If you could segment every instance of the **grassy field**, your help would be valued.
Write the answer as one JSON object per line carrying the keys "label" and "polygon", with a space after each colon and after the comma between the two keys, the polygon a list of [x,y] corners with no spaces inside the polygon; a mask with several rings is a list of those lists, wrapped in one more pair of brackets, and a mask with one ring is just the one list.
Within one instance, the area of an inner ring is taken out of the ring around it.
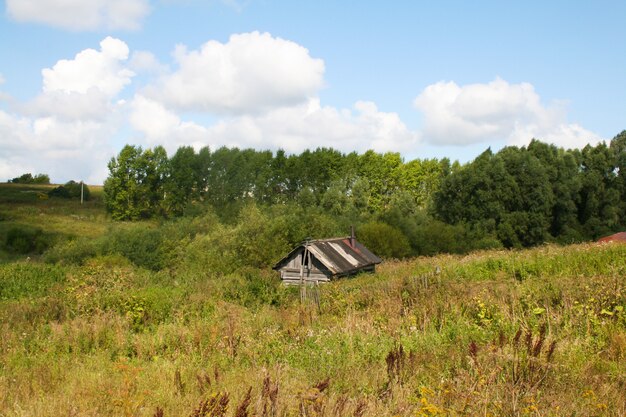
{"label": "grassy field", "polygon": [[[220,225],[208,217],[169,224],[113,224],[104,213],[99,190],[91,188],[96,199],[81,207],[80,202],[45,199],[43,188],[0,185],[0,197],[0,297],[0,416],[477,416],[626,416],[626,245],[546,246],[524,251],[500,251],[385,262],[372,274],[339,281],[320,287],[320,305],[301,304],[298,288],[282,288],[272,270],[246,267],[219,273],[206,253],[216,241],[209,238]],[[6,241],[10,230],[39,228],[44,244],[28,253],[17,253]],[[160,231],[176,240],[161,238],[159,247],[142,246]],[[167,254],[165,266],[150,254]]]}

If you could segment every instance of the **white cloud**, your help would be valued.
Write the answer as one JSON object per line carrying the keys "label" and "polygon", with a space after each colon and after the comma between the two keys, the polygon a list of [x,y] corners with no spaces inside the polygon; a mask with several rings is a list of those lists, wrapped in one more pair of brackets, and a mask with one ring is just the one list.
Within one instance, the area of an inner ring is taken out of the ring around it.
{"label": "white cloud", "polygon": [[92,120],[99,121],[109,118],[110,114],[115,111],[114,107],[107,96],[98,90],[94,89],[90,89],[85,93],[54,91],[43,93],[31,101],[23,105],[16,105],[21,114],[37,117],[43,117],[54,116],[60,120],[67,121]]}
{"label": "white cloud", "polygon": [[10,106],[15,113],[0,112],[0,166],[0,176],[10,177],[26,172],[47,172],[54,181],[65,181],[71,179],[82,179],[95,182],[102,182],[105,176],[107,159],[114,154],[111,143],[113,138],[120,130],[124,122],[123,103],[116,98],[124,87],[130,83],[134,73],[123,66],[129,55],[128,45],[117,39],[107,37],[100,44],[100,50],[88,49],[81,51],[72,60],[60,60],[51,68],[42,70],[43,84],[42,92],[36,98],[24,103],[10,99]]}
{"label": "white cloud", "polygon": [[595,143],[602,139],[599,136],[575,124],[569,124],[566,119],[564,109],[557,104],[545,107],[532,85],[528,83],[512,84],[498,78],[489,83],[460,86],[453,82],[439,82],[429,86],[415,99],[414,106],[424,114],[424,138],[432,143],[461,145],[499,140],[505,140],[508,144],[525,145],[533,138],[550,142],[562,147],[579,147],[589,142]]}
{"label": "white cloud", "polygon": [[47,68],[42,70],[44,92],[59,91],[85,93],[94,88],[109,96],[116,96],[131,80],[135,73],[123,66],[122,62],[128,60],[129,48],[123,41],[108,36],[100,44],[100,52],[93,49],[86,49],[78,53],[73,60],[59,60],[51,69]]}
{"label": "white cloud", "polygon": [[[227,43],[207,42],[197,52],[178,47],[175,52],[176,70],[172,73],[148,51],[131,52],[124,41],[108,37],[100,43],[100,49],[87,49],[42,71],[42,93],[24,104],[10,98],[6,100],[13,113],[0,110],[0,178],[12,178],[24,172],[46,172],[56,181],[79,179],[100,183],[106,178],[106,161],[120,149],[113,142],[122,138],[125,142],[149,146],[162,145],[171,153],[183,145],[219,147],[224,146],[275,150],[281,147],[292,154],[319,147],[331,147],[344,152],[374,150],[381,152],[396,151],[414,156],[423,138],[434,144],[503,143],[525,145],[533,137],[565,147],[581,147],[601,138],[577,124],[567,122],[565,108],[557,103],[545,105],[530,83],[510,84],[500,78],[489,83],[460,86],[453,82],[442,82],[426,87],[413,103],[425,115],[423,132],[410,131],[396,113],[382,111],[371,101],[358,101],[349,109],[321,105],[318,91],[323,87],[324,62],[311,57],[306,49],[295,43],[256,32],[232,36]],[[127,102],[119,95],[127,88],[134,97]],[[138,87],[137,78],[149,85],[145,88]]]}
{"label": "white cloud", "polygon": [[6,0],[6,11],[15,21],[41,23],[66,29],[78,31],[102,29],[119,29],[134,30],[139,28],[144,17],[149,13],[150,9],[148,0]]}
{"label": "white cloud", "polygon": [[167,66],[160,63],[156,57],[151,52],[147,51],[134,51],[129,63],[129,67],[134,71],[141,73],[153,73],[158,74],[167,72]]}
{"label": "white cloud", "polygon": [[232,35],[226,44],[215,41],[208,41],[198,50],[189,51],[183,46],[178,46],[173,54],[179,67],[174,73],[162,78],[156,86],[148,90],[148,94],[172,107],[189,110],[240,114],[265,111],[273,108],[301,103],[314,96],[323,85],[324,61],[312,58],[307,49],[291,41],[273,37],[267,33],[254,32]]}
{"label": "white cloud", "polygon": [[181,119],[175,114],[167,109],[160,103],[156,101],[148,99],[140,95],[134,98],[130,104],[131,111],[129,117],[129,121],[134,129],[143,133],[152,142],[156,142],[166,140],[171,137],[172,131],[181,125]]}
{"label": "white cloud", "polygon": [[185,121],[156,101],[138,95],[132,102],[130,119],[132,127],[142,133],[147,143],[151,145],[162,144],[169,150],[182,145],[191,145],[198,147],[208,145],[213,148],[224,146],[252,147],[259,149],[275,149],[282,148],[290,152],[300,152],[304,150],[319,147],[331,147],[346,152],[373,149],[379,151],[400,151],[410,149],[418,143],[419,135],[408,130],[397,114],[380,112],[372,102],[357,102],[353,110],[347,109],[339,110],[330,106],[322,107],[318,99],[311,99],[299,105],[272,110],[262,115],[243,115],[221,120],[210,126],[203,126],[193,122]]}
{"label": "white cloud", "polygon": [[0,74],[0,85],[3,85],[5,83],[5,79],[1,73]]}
{"label": "white cloud", "polygon": [[33,118],[26,118],[0,111],[0,153],[3,157],[0,166],[0,179],[7,180],[26,172],[50,174],[52,180],[64,182],[70,179],[83,179],[91,183],[101,183],[106,169],[106,160],[112,153],[108,139],[113,132],[110,126],[93,121],[82,121],[64,122],[53,117]]}

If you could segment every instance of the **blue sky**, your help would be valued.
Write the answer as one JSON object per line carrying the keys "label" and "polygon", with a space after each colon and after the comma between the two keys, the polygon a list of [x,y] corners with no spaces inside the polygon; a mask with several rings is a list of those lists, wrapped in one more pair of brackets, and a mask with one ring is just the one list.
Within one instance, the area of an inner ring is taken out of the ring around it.
{"label": "blue sky", "polygon": [[548,2],[458,1],[427,2],[216,0],[4,0],[0,24],[0,180],[5,180],[26,172],[47,172],[56,182],[78,179],[100,184],[107,175],[106,163],[126,142],[147,147],[163,144],[170,153],[180,146],[234,146],[295,152],[326,145],[346,152],[371,150],[400,152],[406,159],[434,157],[469,161],[487,148],[526,144],[534,137],[568,148],[610,139],[626,127],[626,35],[623,30],[626,1],[552,1]]}

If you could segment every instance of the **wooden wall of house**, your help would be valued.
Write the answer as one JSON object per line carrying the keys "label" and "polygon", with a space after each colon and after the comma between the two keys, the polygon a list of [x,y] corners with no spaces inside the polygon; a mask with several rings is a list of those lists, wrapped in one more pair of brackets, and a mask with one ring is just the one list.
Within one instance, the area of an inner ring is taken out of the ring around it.
{"label": "wooden wall of house", "polygon": [[[282,281],[287,284],[301,284],[301,274],[300,268],[296,269],[290,268],[284,268],[280,270],[280,272]],[[304,278],[305,282],[330,282],[330,277],[325,274],[321,271],[316,269],[312,269],[307,274],[305,269]]]}
{"label": "wooden wall of house", "polygon": [[[303,251],[294,254],[284,266],[279,269],[283,282],[290,284],[299,284],[301,279],[301,275],[302,257]],[[312,263],[312,267],[309,269],[305,267],[304,270],[304,279],[308,282],[326,282],[330,281],[332,274],[326,267],[313,256],[311,256]]]}
{"label": "wooden wall of house", "polygon": [[289,260],[289,262],[282,267],[284,268],[297,269],[299,270],[302,263],[302,251],[301,251],[297,253]]}

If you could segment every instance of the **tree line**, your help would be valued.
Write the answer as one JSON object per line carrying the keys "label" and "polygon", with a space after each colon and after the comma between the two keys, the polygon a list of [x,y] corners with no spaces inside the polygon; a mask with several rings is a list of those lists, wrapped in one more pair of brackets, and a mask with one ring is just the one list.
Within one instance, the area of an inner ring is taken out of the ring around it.
{"label": "tree line", "polygon": [[275,152],[222,147],[212,152],[207,146],[197,152],[191,147],[181,147],[170,158],[162,146],[149,149],[128,145],[108,165],[110,173],[104,185],[107,207],[115,220],[134,220],[159,216],[180,216],[191,203],[202,202],[219,209],[239,201],[252,201],[264,205],[283,204],[294,202],[304,206],[320,206],[337,215],[355,210],[359,212],[382,212],[394,199],[406,198],[412,206],[425,208],[440,180],[450,173],[451,165],[447,159],[416,160],[405,163],[399,153],[379,153],[368,151],[361,155],[354,153],[345,154],[329,148],[321,148],[296,155],[288,155],[282,150]]}
{"label": "tree line", "polygon": [[496,236],[505,247],[525,247],[556,239],[562,242],[574,242],[596,238],[626,228],[626,131],[623,131],[607,144],[603,142],[595,146],[588,145],[581,150],[566,150],[534,140],[526,148],[507,147],[495,154],[488,150],[443,180],[433,200],[432,212],[435,217],[449,224],[465,224]]}
{"label": "tree line", "polygon": [[37,174],[34,176],[30,173],[25,173],[18,177],[9,180],[8,183],[23,184],[43,184],[47,185],[50,184],[50,177],[46,174]]}
{"label": "tree line", "polygon": [[607,143],[602,143],[579,150],[568,150],[534,140],[526,147],[506,147],[495,154],[489,149],[467,164],[451,163],[448,158],[404,160],[399,153],[389,152],[342,153],[334,149],[320,148],[290,155],[281,150],[276,152],[222,147],[218,149],[181,147],[171,156],[160,146],[146,149],[128,144],[108,163],[109,175],[104,185],[106,207],[115,220],[130,220],[179,217],[209,208],[225,218],[236,215],[244,205],[254,204],[269,213],[285,207],[330,219],[343,227],[347,224],[360,224],[361,236],[377,242],[375,246],[392,246],[383,250],[391,256],[405,256],[436,253],[441,251],[460,252],[483,247],[527,247],[548,241],[573,242],[591,239],[626,228],[626,130]]}

